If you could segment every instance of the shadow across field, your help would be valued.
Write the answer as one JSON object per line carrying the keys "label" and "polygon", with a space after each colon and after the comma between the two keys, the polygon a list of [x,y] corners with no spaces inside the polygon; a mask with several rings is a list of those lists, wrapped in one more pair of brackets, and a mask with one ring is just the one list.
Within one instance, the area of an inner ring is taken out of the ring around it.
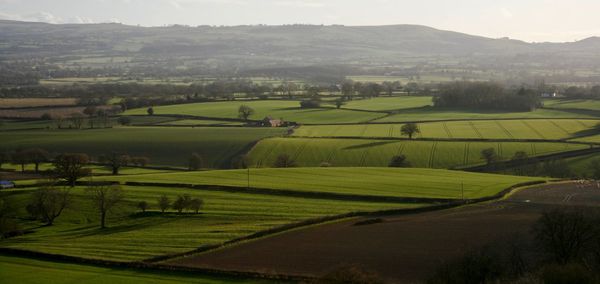
{"label": "shadow across field", "polygon": [[[172,260],[169,264],[180,266],[245,271],[273,271],[294,275],[317,276],[327,273],[329,268],[349,263],[357,264],[375,271],[388,281],[395,283],[407,283],[423,281],[443,262],[462,256],[465,251],[479,248],[495,240],[509,238],[516,235],[522,235],[524,239],[531,238],[531,226],[540,217],[543,212],[552,208],[568,206],[600,206],[600,190],[595,183],[584,187],[574,183],[559,183],[533,187],[519,192],[504,200],[418,214],[395,216],[386,215],[366,217],[288,232],[267,238],[245,243],[206,253]],[[356,226],[357,223],[378,219],[382,220],[366,226]]]}

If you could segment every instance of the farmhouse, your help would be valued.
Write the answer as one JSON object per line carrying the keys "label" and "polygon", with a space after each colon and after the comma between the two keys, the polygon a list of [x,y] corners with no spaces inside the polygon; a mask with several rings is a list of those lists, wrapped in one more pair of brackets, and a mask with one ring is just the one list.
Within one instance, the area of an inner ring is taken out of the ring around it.
{"label": "farmhouse", "polygon": [[0,183],[0,189],[5,189],[14,188],[15,186],[15,184],[13,182],[4,180],[1,180]]}
{"label": "farmhouse", "polygon": [[542,93],[541,96],[543,98],[555,98],[559,96],[556,92],[552,92],[554,93]]}
{"label": "farmhouse", "polygon": [[285,121],[281,119],[274,119],[270,116],[267,116],[260,122],[260,126],[267,127],[280,127],[285,126]]}

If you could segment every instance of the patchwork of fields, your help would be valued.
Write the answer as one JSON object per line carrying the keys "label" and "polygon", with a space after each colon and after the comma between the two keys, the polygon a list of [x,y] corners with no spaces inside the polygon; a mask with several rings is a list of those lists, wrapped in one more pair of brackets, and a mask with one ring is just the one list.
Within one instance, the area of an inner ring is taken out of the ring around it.
{"label": "patchwork of fields", "polygon": [[[589,134],[600,121],[595,120],[539,119],[535,120],[484,120],[440,122],[420,123],[419,127],[421,132],[415,136],[416,138],[467,139],[530,139],[549,140],[568,139],[584,134]],[[295,130],[293,135],[300,137],[363,137],[408,138],[400,132],[402,124],[364,124],[362,125],[334,125],[312,126],[303,126]]]}
{"label": "patchwork of fields", "polygon": [[316,167],[324,163],[338,167],[386,167],[393,156],[404,154],[413,167],[424,168],[455,168],[480,164],[484,162],[481,157],[481,150],[489,148],[494,148],[501,159],[510,159],[518,151],[524,151],[530,156],[541,155],[588,148],[587,145],[545,142],[461,142],[439,141],[403,141],[364,139],[286,138],[273,138],[263,140],[256,145],[249,154],[251,162],[257,167],[271,167],[278,156],[282,154],[288,154],[299,166],[308,167]]}
{"label": "patchwork of fields", "polygon": [[[126,261],[141,260],[166,254],[190,251],[202,246],[218,244],[263,230],[307,219],[358,211],[372,211],[421,206],[421,204],[382,203],[296,198],[290,197],[171,188],[147,187],[124,187],[125,199],[117,209],[112,212],[107,223],[108,229],[103,230],[99,228],[99,215],[92,207],[84,187],[77,187],[71,190],[72,197],[71,204],[52,227],[39,227],[39,223],[34,221],[24,224],[25,229],[33,229],[32,233],[2,241],[0,247],[18,248],[36,251],[99,259]],[[173,201],[177,195],[186,194],[204,199],[204,206],[200,214],[188,213],[179,214],[173,211],[161,214],[157,207],[156,200],[164,193]],[[1,192],[9,203],[20,210],[18,216],[27,217],[25,208],[30,199],[31,189],[14,189]],[[146,213],[134,213],[139,210],[134,206],[141,201],[147,201],[151,207]]]}
{"label": "patchwork of fields", "polygon": [[217,168],[229,165],[229,160],[235,156],[243,154],[248,147],[256,141],[266,137],[282,135],[286,129],[272,128],[233,128],[229,127],[187,128],[145,127],[127,127],[121,128],[82,130],[43,130],[8,132],[0,132],[1,148],[6,149],[13,149],[35,147],[40,147],[55,153],[67,152],[76,153],[86,153],[96,158],[100,155],[116,151],[124,152],[134,156],[147,156],[151,158],[151,163],[155,165],[186,166],[190,155],[195,152],[201,154],[204,160],[204,166]]}
{"label": "patchwork of fields", "polygon": [[[177,105],[160,106],[154,107],[155,114],[167,115],[172,114],[186,115],[215,118],[238,118],[238,109],[240,105],[247,105],[255,110],[255,114],[249,119],[260,120],[265,117],[270,116],[277,119],[281,118],[285,120],[303,123],[352,123],[363,122],[383,117],[386,113],[378,113],[329,108],[301,109],[298,101],[272,100],[263,100],[261,101],[244,101],[222,102],[200,103]],[[146,114],[146,108],[129,110],[124,114],[129,115],[142,115]]]}

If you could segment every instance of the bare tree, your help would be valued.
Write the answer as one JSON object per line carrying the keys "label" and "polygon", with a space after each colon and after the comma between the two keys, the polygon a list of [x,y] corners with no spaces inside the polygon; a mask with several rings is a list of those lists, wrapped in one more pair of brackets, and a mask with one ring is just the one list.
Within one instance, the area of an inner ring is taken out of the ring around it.
{"label": "bare tree", "polygon": [[144,213],[148,209],[149,205],[146,201],[140,201],[137,205],[138,208]]}
{"label": "bare tree", "polygon": [[203,207],[204,203],[202,199],[198,198],[194,198],[189,201],[189,206],[190,210],[192,210],[197,214],[198,214],[200,209]]}
{"label": "bare tree", "polygon": [[61,115],[54,115],[52,118],[53,122],[57,129],[62,129],[62,127],[64,123],[64,117]]}
{"label": "bare tree", "polygon": [[84,119],[84,115],[80,113],[72,113],[69,118],[71,122],[73,128],[77,129],[81,129]]}
{"label": "bare tree", "polygon": [[113,152],[108,154],[100,156],[99,158],[99,162],[108,165],[112,170],[112,174],[114,175],[118,175],[119,173],[119,169],[124,166],[127,166],[131,159],[130,159],[129,155],[122,153],[117,152]]}
{"label": "bare tree", "polygon": [[35,191],[31,197],[31,201],[26,208],[30,215],[44,222],[49,226],[53,224],[55,219],[59,217],[63,211],[68,206],[70,199],[70,193],[68,189],[61,190],[51,185],[45,186]]}
{"label": "bare tree", "polygon": [[46,150],[39,148],[32,148],[34,149],[29,149],[25,150],[27,157],[28,155],[28,160],[35,165],[35,172],[39,172],[39,167],[40,163],[48,162],[49,158],[49,154]]}
{"label": "bare tree", "polygon": [[94,106],[88,106],[83,110],[83,114],[87,115],[88,117],[88,121],[90,125],[90,128],[94,129],[94,117],[96,116],[97,112],[97,108]]}
{"label": "bare tree", "polygon": [[120,186],[116,185],[112,185],[108,186],[104,185],[100,185],[96,186],[92,186],[88,188],[89,194],[95,208],[100,214],[100,224],[101,228],[106,228],[106,217],[118,203],[122,201],[124,194]]}
{"label": "bare tree", "polygon": [[169,198],[165,195],[164,194],[158,198],[158,205],[162,213],[164,213],[170,206],[170,202]]}
{"label": "bare tree", "polygon": [[590,214],[590,212],[585,212],[577,210],[567,210],[555,209],[544,213],[534,226],[534,231],[537,242],[548,253],[552,256],[557,263],[561,264],[565,264],[578,259],[592,247],[594,240],[600,237],[600,232],[596,229],[597,214]]}
{"label": "bare tree", "polygon": [[54,159],[55,172],[58,178],[64,179],[71,187],[75,187],[75,183],[78,179],[90,174],[90,170],[83,168],[89,163],[89,157],[85,154],[61,154]]}

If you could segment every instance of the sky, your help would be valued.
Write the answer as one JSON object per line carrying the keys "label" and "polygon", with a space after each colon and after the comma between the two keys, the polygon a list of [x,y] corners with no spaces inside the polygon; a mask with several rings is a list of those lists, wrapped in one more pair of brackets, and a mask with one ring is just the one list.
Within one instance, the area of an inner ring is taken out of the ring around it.
{"label": "sky", "polygon": [[495,38],[506,37],[532,42],[562,42],[579,40],[592,36],[600,36],[600,0],[390,0],[0,0],[0,19],[47,22],[52,23],[92,23],[115,22],[132,25],[159,26],[178,24],[195,26],[199,25],[310,24],[373,25],[414,24],[430,26],[436,28]]}

